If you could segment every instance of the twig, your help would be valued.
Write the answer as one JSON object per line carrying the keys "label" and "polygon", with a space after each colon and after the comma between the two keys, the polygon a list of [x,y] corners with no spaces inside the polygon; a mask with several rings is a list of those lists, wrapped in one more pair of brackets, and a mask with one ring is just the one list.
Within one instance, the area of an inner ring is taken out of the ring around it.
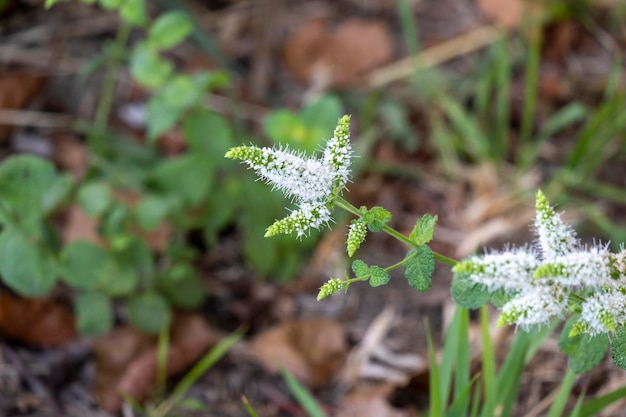
{"label": "twig", "polygon": [[0,125],[27,126],[45,128],[66,128],[71,127],[74,119],[72,116],[64,114],[24,110],[16,110],[0,109]]}
{"label": "twig", "polygon": [[423,69],[433,67],[456,57],[463,55],[481,48],[494,42],[502,36],[503,31],[495,26],[486,26],[468,32],[425,50],[414,56],[408,57],[382,68],[372,72],[366,77],[365,84],[368,88],[378,88],[397,80],[407,77],[414,73],[416,69]]}
{"label": "twig", "polygon": [[16,63],[28,65],[46,70],[50,73],[61,74],[74,74],[80,71],[86,59],[80,59],[64,57],[60,59],[57,53],[52,52],[48,49],[40,48],[33,48],[23,49],[9,45],[7,46],[0,46],[0,63]]}

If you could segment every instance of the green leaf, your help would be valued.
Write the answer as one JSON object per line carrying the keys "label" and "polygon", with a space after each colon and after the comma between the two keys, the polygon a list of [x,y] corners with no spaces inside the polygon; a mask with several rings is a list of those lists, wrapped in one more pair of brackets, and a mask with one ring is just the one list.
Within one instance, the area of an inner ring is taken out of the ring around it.
{"label": "green leaf", "polygon": [[130,72],[136,82],[142,86],[149,89],[157,89],[165,85],[173,71],[173,67],[172,63],[160,57],[156,51],[144,43],[138,43],[132,51],[130,58]]}
{"label": "green leaf", "polygon": [[267,117],[263,121],[263,127],[266,134],[276,143],[281,143],[298,144],[298,148],[302,149],[307,147],[305,142],[307,138],[305,127],[296,114],[287,110],[276,110],[269,113]]}
{"label": "green leaf", "polygon": [[433,238],[435,226],[438,220],[438,216],[433,216],[429,214],[426,214],[420,218],[415,225],[409,237],[410,240],[418,244],[424,244],[430,242]]}
{"label": "green leaf", "polygon": [[74,301],[74,308],[77,319],[77,328],[82,335],[89,336],[97,336],[105,333],[112,328],[114,320],[114,315],[110,299],[106,296],[100,293],[87,292],[79,294]]}
{"label": "green leaf", "polygon": [[123,0],[98,0],[99,3],[102,8],[109,10],[118,9],[121,4]]}
{"label": "green leaf", "polygon": [[120,15],[123,20],[130,25],[141,26],[147,22],[145,6],[145,0],[125,0],[120,10]]}
{"label": "green leaf", "polygon": [[328,134],[333,131],[337,124],[337,120],[342,116],[342,106],[340,100],[334,95],[327,94],[322,96],[313,102],[305,106],[301,113],[301,119],[305,126],[312,130],[313,135],[312,140],[316,144],[321,145],[325,139],[328,139]]}
{"label": "green leaf", "polygon": [[56,282],[56,276],[57,270],[55,261],[51,254],[27,238],[19,231],[6,227],[0,234],[0,275],[4,283],[18,294],[28,297],[38,296],[48,293],[53,287]]}
{"label": "green leaf", "polygon": [[207,71],[195,73],[191,76],[194,83],[198,91],[204,93],[211,90],[220,88],[224,88],[228,87],[231,83],[230,77],[228,73],[224,71]]}
{"label": "green leaf", "polygon": [[185,309],[193,309],[199,307],[205,299],[206,294],[206,290],[199,278],[195,270],[188,264],[174,266],[163,276],[159,280],[159,286],[163,291],[174,306]]}
{"label": "green leaf", "polygon": [[387,284],[390,280],[390,276],[388,272],[384,269],[378,266],[374,265],[369,268],[370,272],[370,278],[369,282],[372,287],[376,287],[381,286]]}
{"label": "green leaf", "polygon": [[141,228],[145,230],[153,230],[158,227],[167,216],[171,208],[171,202],[166,198],[159,195],[152,194],[144,196],[140,202],[134,208],[135,215]]}
{"label": "green leaf", "polygon": [[160,93],[160,95],[164,102],[173,108],[180,109],[186,109],[199,101],[203,94],[203,90],[198,90],[197,86],[192,77],[188,75],[175,75],[164,85]]}
{"label": "green leaf", "polygon": [[198,155],[189,154],[184,156],[168,160],[160,164],[156,169],[153,174],[154,179],[161,190],[168,192],[181,198],[187,206],[196,206],[207,196],[213,183],[214,171],[211,166],[207,165],[205,159]]}
{"label": "green leaf", "polygon": [[405,276],[408,281],[410,286],[422,292],[426,291],[431,288],[432,282],[432,275],[434,271],[435,264],[433,252],[427,245],[421,245],[417,248],[413,249],[408,252],[405,258]]}
{"label": "green leaf", "polygon": [[159,294],[150,292],[142,294],[131,299],[128,304],[128,316],[130,320],[136,327],[149,333],[156,334],[165,325],[171,320],[171,312],[170,307],[166,300]]}
{"label": "green leaf", "polygon": [[357,278],[363,278],[369,275],[370,275],[370,267],[364,262],[360,260],[355,260],[352,264],[352,269],[354,273]]}
{"label": "green leaf", "polygon": [[620,327],[614,334],[611,343],[611,353],[615,366],[622,369],[626,369],[626,327]]}
{"label": "green leaf", "polygon": [[460,306],[471,309],[476,309],[486,304],[490,298],[490,294],[485,287],[470,280],[468,274],[456,273],[454,276],[451,286],[451,293],[453,301]]}
{"label": "green leaf", "polygon": [[[0,201],[15,221],[19,222],[30,233],[37,234],[40,221],[44,216],[51,203],[45,203],[51,199],[50,195],[55,195],[57,192],[52,185],[56,183],[57,179],[56,170],[50,162],[41,158],[30,155],[20,155],[7,158],[0,165]],[[7,221],[3,217],[1,221]]]}
{"label": "green leaf", "polygon": [[193,25],[186,13],[179,11],[173,11],[162,15],[158,18],[150,28],[148,34],[148,41],[151,46],[157,49],[168,49],[183,41],[193,30]]}
{"label": "green leaf", "polygon": [[586,372],[594,368],[604,358],[609,342],[608,334],[593,336],[586,334],[581,334],[570,337],[570,333],[574,325],[579,320],[579,315],[576,314],[567,321],[559,337],[559,346],[562,351],[568,355],[569,363],[569,367],[578,374]]}
{"label": "green leaf", "polygon": [[98,288],[105,280],[106,275],[114,272],[113,269],[112,260],[104,249],[92,243],[84,241],[75,241],[64,247],[61,255],[62,277],[63,281],[76,288],[91,290]]}
{"label": "green leaf", "polygon": [[110,207],[114,200],[111,190],[108,184],[102,181],[93,181],[82,184],[78,192],[77,197],[78,202],[86,213],[91,216],[97,216],[101,215]]}
{"label": "green leaf", "polygon": [[223,157],[227,150],[235,145],[232,130],[228,122],[221,116],[215,113],[205,109],[198,109],[190,114],[186,119],[183,128],[187,143],[191,152],[206,159],[206,163],[213,167],[222,167],[230,165],[230,161]]}
{"label": "green leaf", "polygon": [[367,223],[369,230],[373,232],[379,232],[391,221],[392,217],[391,213],[387,210],[381,207],[376,206],[370,209],[362,216],[363,220]]}
{"label": "green leaf", "polygon": [[181,116],[182,112],[182,108],[177,108],[168,103],[162,96],[153,96],[149,101],[147,105],[147,111],[146,122],[148,133],[148,139],[152,144],[161,135],[169,130],[177,123]]}
{"label": "green leaf", "polygon": [[49,185],[48,189],[43,196],[42,207],[45,214],[51,213],[55,209],[65,200],[66,200],[72,191],[73,179],[70,174],[63,174],[59,175],[56,175],[56,179],[51,183]]}

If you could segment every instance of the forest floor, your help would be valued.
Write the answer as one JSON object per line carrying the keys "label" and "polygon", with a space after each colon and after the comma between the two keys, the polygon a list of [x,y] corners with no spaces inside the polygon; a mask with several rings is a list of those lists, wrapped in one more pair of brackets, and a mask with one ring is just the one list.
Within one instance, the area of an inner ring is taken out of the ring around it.
{"label": "forest floor", "polygon": [[[456,176],[446,175],[428,132],[418,97],[413,101],[403,95],[412,75],[398,4],[406,4],[415,20],[421,50],[432,71],[441,68],[462,78],[501,33],[522,37],[523,1],[413,0],[316,0],[299,2],[238,0],[234,1],[163,1],[149,6],[152,11],[182,3],[216,44],[235,79],[242,120],[251,131],[261,135],[263,118],[275,107],[296,109],[326,91],[336,91],[349,101],[351,92],[403,96],[410,129],[420,134],[420,145],[408,150],[384,128],[371,140],[359,136],[359,115],[353,116],[353,136],[371,144],[364,166],[344,197],[356,206],[385,206],[393,215],[392,227],[409,234],[417,218],[428,212],[439,216],[432,249],[456,259],[485,248],[533,242],[534,192],[561,162],[558,149],[569,144],[565,133],[543,152],[540,164],[521,173],[480,161],[465,162]],[[316,243],[309,259],[293,279],[281,283],[261,276],[245,264],[240,230],[226,230],[200,261],[209,297],[200,310],[176,315],[169,358],[175,364],[167,388],[172,388],[200,355],[235,330],[245,328],[243,338],[186,392],[205,407],[178,413],[187,416],[248,416],[242,401],[244,395],[260,416],[305,416],[274,363],[277,357],[312,393],[329,416],[402,417],[425,415],[428,404],[427,322],[438,347],[454,309],[449,292],[452,275],[449,265],[437,264],[431,291],[418,293],[397,273],[387,286],[354,285],[345,293],[316,302],[317,289],[331,276],[341,276],[350,268],[344,245],[346,222],[342,219]],[[156,339],[123,324],[98,339],[77,336],[68,301],[72,293],[63,287],[46,299],[25,300],[2,287],[0,291],[0,414],[9,417],[93,417],[138,415],[116,393],[124,386],[148,403],[155,400]],[[83,139],[72,129],[75,121],[93,117],[101,85],[99,76],[82,79],[79,71],[115,34],[119,22],[115,14],[70,1],[45,10],[41,1],[13,1],[0,15],[0,148],[3,156],[29,151],[51,158],[59,168],[77,175],[87,170],[88,158]],[[593,15],[583,24],[567,16],[543,27],[536,124],[540,124],[550,109],[574,100],[589,103],[599,100],[616,61],[626,50],[626,17],[616,23],[608,17],[617,1],[592,2]],[[558,350],[557,331],[538,351],[525,369],[513,416],[544,416],[566,371],[567,357]],[[583,391],[589,397],[626,385],[626,375],[607,358],[601,365],[578,379],[570,398],[570,408]],[[357,256],[370,264],[390,265],[403,258],[407,248],[385,234],[371,234]],[[128,124],[128,105],[144,102],[147,94],[121,73],[114,100],[112,126],[141,130]],[[182,69],[220,68],[218,61],[186,43],[171,54]],[[510,141],[518,137],[525,79],[522,74],[512,73]],[[624,131],[613,153],[623,156],[602,167],[599,175],[624,189]],[[517,330],[495,327],[497,312],[493,309],[493,336],[497,357],[502,360]],[[593,202],[618,225],[626,225],[626,205],[602,199]],[[584,212],[574,205],[564,208],[566,220],[583,225],[583,236],[607,237],[586,223]],[[81,236],[94,225],[80,220],[64,222],[62,234]],[[169,132],[159,142],[164,152],[181,147],[179,134]],[[208,105],[215,111],[227,113],[226,97],[211,95]],[[472,320],[470,350],[479,353],[479,325]],[[624,415],[619,405],[602,415]],[[624,89],[624,68],[617,72]]]}

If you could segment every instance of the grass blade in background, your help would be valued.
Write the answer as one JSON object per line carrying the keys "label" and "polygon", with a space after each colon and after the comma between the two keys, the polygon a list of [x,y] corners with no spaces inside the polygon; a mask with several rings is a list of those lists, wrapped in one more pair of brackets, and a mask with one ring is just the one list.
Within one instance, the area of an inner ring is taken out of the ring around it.
{"label": "grass blade in background", "polygon": [[291,392],[294,396],[299,404],[305,409],[309,417],[326,417],[326,416],[315,399],[307,389],[301,384],[297,380],[286,368],[282,367],[281,366],[280,371]]}
{"label": "grass blade in background", "polygon": [[603,409],[617,401],[621,400],[626,398],[626,387],[621,387],[609,393],[597,398],[592,399],[584,404],[580,409],[577,415],[580,417],[591,417],[596,415],[600,413]]}
{"label": "grass blade in background", "polygon": [[574,383],[576,379],[576,375],[574,371],[569,367],[568,367],[566,372],[561,383],[557,394],[549,410],[547,417],[558,417],[562,416],[569,396]]}
{"label": "grass blade in background", "polygon": [[482,357],[482,373],[484,392],[484,403],[481,415],[483,417],[493,417],[498,401],[498,394],[496,382],[495,367],[495,355],[490,332],[488,306],[483,306],[480,310],[480,325],[481,335]]}
{"label": "grass blade in background", "polygon": [[527,60],[526,58],[525,77],[524,104],[521,123],[520,140],[520,149],[524,149],[529,144],[532,133],[537,100],[540,55],[542,40],[543,26],[540,24],[531,23],[532,26],[529,31],[529,40],[530,38]]}
{"label": "grass blade in background", "polygon": [[510,124],[510,107],[511,99],[510,95],[511,79],[510,56],[508,52],[508,44],[506,38],[502,38],[493,45],[495,56],[495,122],[494,131],[490,134],[491,138],[487,138],[489,149],[489,155],[497,163],[505,163],[507,156],[507,149]]}
{"label": "grass blade in background", "polygon": [[429,417],[444,417],[445,399],[442,398],[440,389],[439,389],[441,382],[439,367],[437,366],[436,355],[432,339],[432,335],[427,320],[424,324],[428,347],[429,369],[429,396],[430,402],[429,413]]}

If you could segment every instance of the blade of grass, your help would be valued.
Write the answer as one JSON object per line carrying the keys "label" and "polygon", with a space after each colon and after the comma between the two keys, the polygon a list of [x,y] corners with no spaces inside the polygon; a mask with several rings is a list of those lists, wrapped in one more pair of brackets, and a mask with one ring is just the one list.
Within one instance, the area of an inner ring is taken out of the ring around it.
{"label": "blade of grass", "polygon": [[161,328],[159,333],[157,349],[157,370],[156,393],[156,402],[159,403],[163,400],[164,396],[167,378],[168,355],[169,345],[169,339],[170,323],[168,320]]}
{"label": "blade of grass", "polygon": [[518,158],[518,166],[520,171],[523,172],[533,165],[541,148],[549,139],[553,135],[566,128],[584,120],[588,113],[587,107],[579,103],[570,103],[549,117],[541,127],[535,140],[526,142],[525,146],[520,146],[520,154]]}
{"label": "blade of grass", "polygon": [[419,51],[419,40],[417,31],[415,17],[414,19],[411,3],[407,0],[397,0],[396,4],[398,17],[400,21],[404,42],[408,51],[411,56],[416,56]]}
{"label": "blade of grass", "polygon": [[242,394],[241,399],[248,414],[252,417],[259,417],[249,402],[246,396]]}
{"label": "blade of grass", "polygon": [[497,397],[495,371],[495,356],[489,326],[489,316],[487,307],[483,306],[480,310],[481,343],[482,347],[482,372],[484,391],[484,404],[481,415],[484,417],[493,417],[497,403]]}
{"label": "blade of grass", "polygon": [[583,391],[579,396],[576,403],[574,408],[570,414],[569,417],[581,417],[581,412],[583,401],[585,396],[585,392]]}
{"label": "blade of grass", "polygon": [[453,374],[456,363],[457,353],[460,341],[465,346],[466,341],[461,341],[459,337],[460,308],[455,308],[455,312],[452,320],[450,323],[444,338],[441,362],[439,366],[440,372],[440,383],[438,387],[440,391],[440,398],[445,399],[449,398]]}
{"label": "blade of grass", "polygon": [[446,417],[464,417],[468,416],[467,410],[468,408],[470,397],[472,393],[472,388],[479,377],[477,374],[464,388],[456,393],[454,400],[448,409],[446,413]]}
{"label": "blade of grass", "polygon": [[495,130],[489,148],[489,154],[495,162],[501,163],[505,161],[507,156],[508,133],[510,123],[510,79],[511,75],[510,62],[510,57],[508,51],[507,39],[502,37],[494,46],[496,57],[495,89],[496,93],[495,102]]}
{"label": "blade of grass", "polygon": [[609,393],[597,398],[592,399],[583,405],[580,410],[579,415],[581,417],[590,417],[595,416],[600,413],[603,409],[617,401],[626,398],[626,387],[621,387]]}
{"label": "blade of grass", "polygon": [[529,31],[529,44],[528,55],[526,60],[525,75],[524,105],[522,115],[520,134],[520,150],[528,145],[530,141],[533,125],[537,100],[537,92],[540,56],[543,29],[541,24],[537,22],[530,22],[532,26]]}
{"label": "blade of grass", "polygon": [[571,389],[576,379],[576,375],[574,371],[569,367],[568,367],[566,372],[561,383],[557,394],[548,412],[547,417],[557,417],[561,416],[565,408],[568,399],[571,392]]}
{"label": "blade of grass", "polygon": [[222,357],[227,353],[234,344],[240,340],[243,335],[243,331],[241,329],[230,334],[224,338],[208,352],[201,359],[182,379],[175,388],[173,392],[173,396],[178,397],[182,397],[198,378],[204,374],[211,367]]}
{"label": "blade of grass", "polygon": [[615,133],[619,132],[626,124],[626,113],[623,112],[626,97],[617,88],[617,80],[621,73],[621,65],[615,64],[605,92],[606,98],[589,119],[587,123],[583,128],[569,156],[564,168],[577,172],[583,176],[588,175],[595,170],[597,166],[603,162],[602,152]]}
{"label": "blade of grass", "polygon": [[429,369],[429,396],[430,402],[429,413],[429,417],[444,417],[444,402],[441,397],[440,382],[440,371],[436,359],[436,355],[433,344],[432,335],[427,320],[425,320],[424,324],[428,347]]}
{"label": "blade of grass", "polygon": [[[455,374],[454,393],[456,398],[456,393],[461,392],[474,384],[475,378],[470,381],[471,365],[471,353],[469,347],[469,312],[466,308],[456,307],[459,311],[458,338],[462,343],[458,344],[457,351],[456,370]],[[469,394],[467,398],[459,399],[459,410],[466,414],[470,403]]]}
{"label": "blade of grass", "polygon": [[325,417],[325,413],[324,413],[315,399],[307,389],[301,384],[297,380],[285,367],[281,367],[280,371],[291,392],[294,396],[299,404],[305,409],[309,417]]}
{"label": "blade of grass", "polygon": [[449,119],[451,124],[463,140],[463,150],[467,151],[471,156],[478,160],[482,160],[489,159],[490,155],[490,146],[488,140],[477,124],[477,120],[467,112],[455,101],[443,95],[439,95],[437,102]]}

